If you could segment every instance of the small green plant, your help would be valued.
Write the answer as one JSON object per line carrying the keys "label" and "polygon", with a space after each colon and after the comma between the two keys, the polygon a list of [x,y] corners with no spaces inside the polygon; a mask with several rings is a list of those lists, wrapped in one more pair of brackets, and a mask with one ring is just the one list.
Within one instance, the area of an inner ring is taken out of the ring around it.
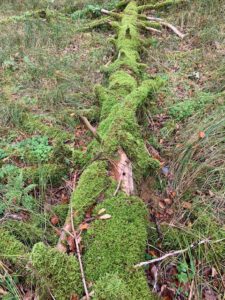
{"label": "small green plant", "polygon": [[4,200],[0,202],[0,214],[4,214],[7,209],[11,210],[15,210],[15,207],[21,206],[27,209],[34,209],[36,205],[34,197],[29,194],[37,186],[34,184],[30,184],[26,186],[24,180],[22,170],[14,166],[10,165],[5,165],[1,170],[0,175],[0,179],[4,178],[3,184],[0,184],[2,195],[2,200]]}
{"label": "small green plant", "polygon": [[177,272],[178,270],[177,278],[180,283],[186,283],[190,281],[194,277],[195,273],[195,269],[194,265],[192,261],[190,263],[190,267],[187,263],[186,260],[182,260],[184,261],[179,262],[177,266]]}
{"label": "small green plant", "polygon": [[47,162],[49,159],[53,149],[53,147],[49,145],[48,137],[44,136],[33,136],[32,138],[26,139],[21,142],[17,143],[14,147],[14,148],[18,154],[19,157],[24,161],[35,163]]}
{"label": "small green plant", "polygon": [[206,105],[211,103],[215,100],[215,96],[209,93],[201,93],[198,97],[188,100],[187,100],[183,102],[179,102],[169,108],[169,114],[175,119],[179,121],[189,117],[193,115],[196,111],[203,110]]}

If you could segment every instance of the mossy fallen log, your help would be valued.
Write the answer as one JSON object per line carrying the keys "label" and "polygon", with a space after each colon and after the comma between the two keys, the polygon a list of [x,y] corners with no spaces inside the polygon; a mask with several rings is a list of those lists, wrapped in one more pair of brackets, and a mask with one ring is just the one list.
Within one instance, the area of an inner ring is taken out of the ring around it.
{"label": "mossy fallen log", "polygon": [[[141,63],[140,52],[144,44],[139,31],[138,7],[135,1],[131,1],[121,13],[121,18],[111,22],[116,31],[114,42],[117,58],[105,70],[108,78],[106,86],[96,86],[96,92],[101,106],[100,123],[97,130],[98,140],[94,140],[89,148],[91,156],[97,158],[86,169],[81,176],[78,184],[71,198],[71,205],[65,226],[66,230],[72,231],[72,223],[77,227],[84,217],[89,208],[95,207],[93,215],[94,221],[84,237],[85,254],[82,258],[86,280],[94,284],[95,299],[155,299],[148,287],[144,271],[134,269],[133,265],[144,258],[147,235],[147,209],[141,199],[130,195],[135,192],[134,188],[129,189],[128,185],[141,180],[147,171],[158,169],[160,165],[159,161],[149,155],[144,143],[136,115],[138,111],[148,99],[152,99],[163,83],[162,78],[150,78],[145,72],[145,65]],[[47,248],[40,243],[33,247],[32,257],[33,265],[37,273],[44,277],[53,295],[58,295],[61,287],[68,284],[67,296],[71,295],[74,291],[81,295],[80,284],[80,271],[75,257],[68,256],[64,253],[58,253],[56,249]],[[111,217],[107,220],[98,219],[98,211],[103,207]],[[57,247],[61,251],[66,252],[66,236],[65,231]],[[74,265],[73,270],[76,274],[65,274],[66,266],[69,262]],[[58,267],[52,268],[54,261],[58,261]],[[65,278],[57,277],[61,271]]]}

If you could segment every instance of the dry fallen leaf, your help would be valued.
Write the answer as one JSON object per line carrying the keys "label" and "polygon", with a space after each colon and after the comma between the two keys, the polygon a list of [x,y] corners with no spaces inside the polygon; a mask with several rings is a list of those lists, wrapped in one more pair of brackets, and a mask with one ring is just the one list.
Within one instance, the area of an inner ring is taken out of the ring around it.
{"label": "dry fallen leaf", "polygon": [[69,235],[67,238],[67,242],[69,246],[70,251],[75,252],[76,248],[74,238],[73,237]]}
{"label": "dry fallen leaf", "polygon": [[72,294],[72,295],[70,299],[71,300],[79,300],[79,298],[76,294]]}
{"label": "dry fallen leaf", "polygon": [[101,216],[100,215],[99,219],[104,220],[110,219],[112,216],[108,214],[105,214]]}
{"label": "dry fallen leaf", "polygon": [[165,198],[164,201],[167,205],[171,205],[172,203],[172,199],[168,198]]}
{"label": "dry fallen leaf", "polygon": [[212,268],[212,275],[211,273],[212,278],[216,277],[218,274],[217,270],[213,267]]}
{"label": "dry fallen leaf", "polygon": [[52,225],[57,225],[59,223],[59,219],[58,216],[55,215],[51,217],[50,221]]}
{"label": "dry fallen leaf", "polygon": [[169,216],[173,215],[174,213],[175,212],[171,209],[167,209],[166,211]]}
{"label": "dry fallen leaf", "polygon": [[205,137],[205,133],[202,131],[200,131],[199,134],[199,138],[203,139]]}
{"label": "dry fallen leaf", "polygon": [[215,194],[210,190],[209,189],[208,193],[210,197],[213,197]]}
{"label": "dry fallen leaf", "polygon": [[191,203],[184,201],[182,205],[183,207],[183,208],[187,209],[191,209],[192,205]]}
{"label": "dry fallen leaf", "polygon": [[103,208],[98,211],[98,215],[100,215],[106,212],[106,210],[107,209]]}
{"label": "dry fallen leaf", "polygon": [[80,223],[79,228],[81,231],[86,230],[89,228],[89,224],[87,223],[83,223],[85,224],[81,224]]}
{"label": "dry fallen leaf", "polygon": [[7,295],[8,293],[0,287],[0,295]]}
{"label": "dry fallen leaf", "polygon": [[161,209],[165,209],[165,203],[164,205],[163,201],[159,201],[159,206]]}

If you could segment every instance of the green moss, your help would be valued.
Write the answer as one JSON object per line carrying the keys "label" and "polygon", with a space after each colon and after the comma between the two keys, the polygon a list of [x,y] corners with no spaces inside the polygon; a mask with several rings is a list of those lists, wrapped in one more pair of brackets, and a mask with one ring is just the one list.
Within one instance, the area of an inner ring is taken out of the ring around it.
{"label": "green moss", "polygon": [[181,4],[186,2],[186,0],[166,0],[164,1],[159,3],[153,4],[146,4],[138,7],[138,11],[141,11],[139,12],[146,10],[159,10],[167,8],[173,5],[176,5]]}
{"label": "green moss", "polygon": [[127,73],[127,72],[121,70],[112,74],[109,79],[109,90],[111,90],[117,93],[121,97],[125,96],[130,93],[135,89],[137,88],[137,83],[134,77]]}
{"label": "green moss", "polygon": [[109,299],[113,300],[126,299],[131,299],[131,294],[129,290],[128,291],[127,286],[123,279],[117,274],[106,274],[104,277],[100,278],[94,286],[94,300],[105,300]]}
{"label": "green moss", "polygon": [[144,273],[142,271],[138,271],[131,275],[131,278],[127,278],[123,274],[113,273],[115,274],[109,273],[99,279],[96,283],[93,288],[94,292],[94,300],[130,300],[130,299],[134,300],[139,299],[152,300],[157,298],[150,292],[147,283],[144,277]]}
{"label": "green moss", "polygon": [[95,208],[95,215],[102,208],[106,208],[106,213],[111,215],[111,218],[107,220],[98,220],[94,221],[84,237],[86,252],[84,257],[85,265],[85,270],[88,280],[97,283],[94,285],[95,299],[154,299],[149,290],[143,270],[137,271],[132,268],[134,264],[144,259],[145,247],[147,236],[147,212],[144,204],[139,198],[126,196],[122,194],[114,198],[109,198]]}
{"label": "green moss", "polygon": [[56,299],[65,300],[69,299],[73,293],[74,294],[81,295],[82,291],[81,280],[79,266],[78,262],[74,256],[69,256],[65,254],[59,252],[55,249],[46,246],[42,243],[37,243],[33,248],[31,255],[31,260],[37,274],[37,278],[40,282],[40,285],[46,286],[51,292]]}
{"label": "green moss", "polygon": [[123,16],[120,23],[116,23],[114,27],[117,29],[117,38],[115,41],[116,48],[119,54],[117,59],[108,67],[107,71],[110,73],[116,72],[118,70],[122,67],[128,68],[128,69],[137,74],[140,74],[140,65],[139,48],[141,45],[141,41],[138,30],[137,26],[138,18],[137,6],[135,2],[131,1],[127,6],[123,12]]}
{"label": "green moss", "polygon": [[120,102],[116,103],[113,107],[111,102],[104,104],[104,113],[106,110],[106,106],[109,105],[108,111],[110,111],[108,117],[103,120],[98,129],[99,134],[102,138],[103,142],[101,146],[102,151],[111,154],[116,153],[119,148],[122,147],[134,164],[134,168],[136,172],[136,176],[140,178],[142,173],[144,175],[150,167],[155,168],[159,167],[159,162],[149,156],[143,140],[140,134],[139,127],[136,116],[137,109],[142,105],[149,95],[153,94],[163,83],[162,79],[154,80],[150,80],[144,81],[140,87],[136,88]]}
{"label": "green moss", "polygon": [[12,235],[7,231],[3,229],[0,229],[0,259],[4,261],[8,261],[15,264],[22,264],[22,261],[27,258],[26,257],[27,248],[19,241]]}
{"label": "green moss", "polygon": [[79,223],[82,219],[86,210],[91,206],[96,203],[99,196],[106,190],[108,185],[110,181],[107,177],[107,171],[106,166],[108,165],[104,162],[98,161],[100,162],[95,162],[90,165],[83,173],[80,178],[79,183],[71,198],[72,207],[76,214],[75,219],[75,224]]}
{"label": "green moss", "polygon": [[25,222],[12,220],[7,220],[2,226],[18,239],[21,242],[27,245],[28,246],[32,246],[43,238],[44,234],[43,230],[40,228],[35,225],[37,224],[33,224],[29,222]]}
{"label": "green moss", "polygon": [[72,156],[72,160],[75,166],[81,169],[87,165],[91,158],[89,157],[91,156],[87,154],[89,153],[82,151],[84,150],[74,149],[73,152]]}
{"label": "green moss", "polygon": [[[112,216],[110,220],[97,220],[93,223],[88,231],[85,239],[86,251],[85,255],[86,273],[90,280],[97,280],[109,271],[112,272],[129,272],[135,262],[137,262],[143,257],[145,250],[145,246],[147,235],[146,231],[147,213],[145,206],[139,198],[132,197],[128,197],[124,195],[120,195],[115,198],[111,198],[106,200],[95,208],[95,214],[102,208],[106,208],[106,213]],[[96,263],[99,268],[96,268]]]}

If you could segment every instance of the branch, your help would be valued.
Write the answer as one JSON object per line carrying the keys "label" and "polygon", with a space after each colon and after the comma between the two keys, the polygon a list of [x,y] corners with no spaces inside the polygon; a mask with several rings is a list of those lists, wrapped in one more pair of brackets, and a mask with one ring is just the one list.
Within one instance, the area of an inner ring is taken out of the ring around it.
{"label": "branch", "polygon": [[[66,253],[67,251],[67,233],[71,233],[72,229],[72,225],[70,215],[68,215],[66,219],[59,238],[56,248],[59,252]],[[73,186],[72,188],[74,192],[76,186],[77,180],[78,172],[75,172],[73,178]]]}
{"label": "branch", "polygon": [[84,289],[86,296],[86,300],[89,300],[90,298],[90,297],[87,286],[85,276],[82,262],[81,255],[79,247],[79,244],[76,232],[74,226],[73,217],[73,213],[72,204],[71,207],[71,224],[72,228],[73,236],[75,242],[77,255],[80,267],[81,275]]}
{"label": "branch", "polygon": [[134,266],[136,268],[151,264],[157,262],[161,261],[169,257],[179,255],[188,251],[201,245],[202,244],[207,244],[212,243],[212,244],[221,242],[225,240],[225,238],[219,240],[213,241],[212,241],[208,238],[203,240],[197,243],[193,243],[188,247],[187,248],[175,251],[172,251],[158,258],[157,258],[147,261],[139,263]]}
{"label": "branch", "polygon": [[100,19],[95,20],[87,24],[89,25],[82,27],[77,30],[77,32],[82,32],[84,31],[93,29],[102,25],[105,25],[106,24],[111,26],[111,18],[107,16],[108,17],[103,17]]}
{"label": "branch", "polygon": [[146,10],[160,10],[168,7],[172,5],[175,5],[187,2],[186,0],[167,0],[161,3],[153,4],[149,4],[143,5],[138,7],[138,11],[140,12]]}
{"label": "branch", "polygon": [[96,128],[93,127],[90,123],[87,118],[83,116],[79,116],[81,120],[89,131],[91,131],[92,134],[100,144],[102,141],[102,140],[98,133],[97,134]]}
{"label": "branch", "polygon": [[116,12],[109,11],[105,9],[101,9],[101,13],[108,15],[120,20],[122,17],[119,13],[114,13]]}
{"label": "branch", "polygon": [[160,33],[161,35],[162,31],[151,27],[144,27],[145,30],[155,33]]}
{"label": "branch", "polygon": [[166,27],[170,29],[178,36],[182,39],[187,35],[184,34],[180,31],[173,25],[169,23],[164,21],[160,18],[152,17],[147,17],[146,15],[146,19],[152,21],[156,21],[158,22],[165,27]]}

